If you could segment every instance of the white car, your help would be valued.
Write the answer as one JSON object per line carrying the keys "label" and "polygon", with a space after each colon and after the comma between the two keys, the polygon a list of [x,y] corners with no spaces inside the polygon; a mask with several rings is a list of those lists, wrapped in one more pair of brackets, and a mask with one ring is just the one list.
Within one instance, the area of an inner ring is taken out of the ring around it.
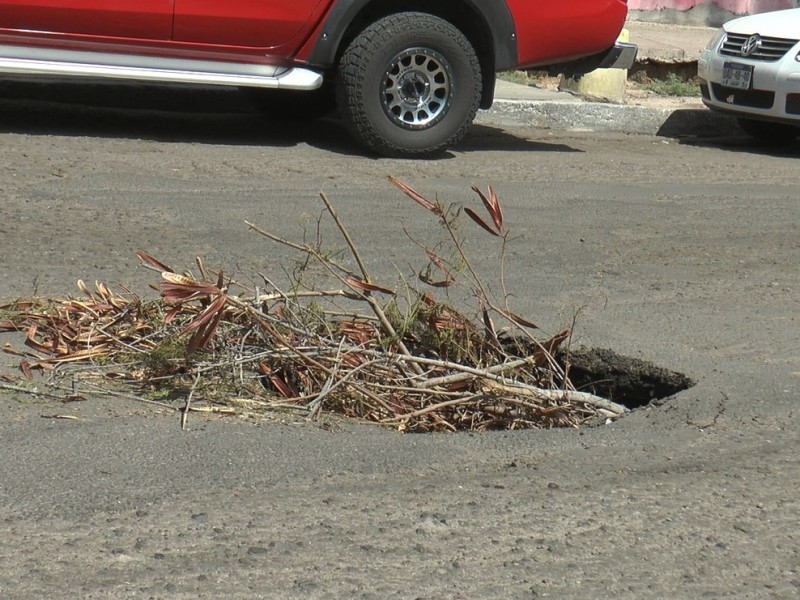
{"label": "white car", "polygon": [[703,102],[712,109],[734,114],[743,130],[755,138],[776,143],[790,142],[800,136],[800,8],[758,14],[736,19],[726,23],[708,45],[699,58],[698,67]]}

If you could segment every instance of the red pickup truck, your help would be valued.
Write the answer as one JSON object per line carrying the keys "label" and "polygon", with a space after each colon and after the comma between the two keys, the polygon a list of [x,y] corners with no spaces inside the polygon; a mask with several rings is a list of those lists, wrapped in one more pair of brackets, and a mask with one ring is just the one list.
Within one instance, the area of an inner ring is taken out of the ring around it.
{"label": "red pickup truck", "polygon": [[461,140],[479,109],[492,106],[496,72],[505,70],[554,67],[576,74],[598,68],[628,68],[635,58],[636,46],[615,43],[627,15],[627,0],[114,0],[0,0],[0,73],[36,76],[67,76],[236,86],[253,91],[263,106],[280,118],[299,111],[319,114],[335,106],[353,135],[373,151],[387,156],[422,157],[436,155]]}

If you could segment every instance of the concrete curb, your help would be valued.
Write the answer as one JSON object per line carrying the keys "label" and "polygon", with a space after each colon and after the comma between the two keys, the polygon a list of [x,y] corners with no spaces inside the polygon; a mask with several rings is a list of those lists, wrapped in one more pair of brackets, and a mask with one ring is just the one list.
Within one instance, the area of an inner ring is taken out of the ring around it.
{"label": "concrete curb", "polygon": [[593,102],[527,101],[497,99],[491,110],[479,113],[476,123],[509,127],[526,126],[557,130],[607,132],[663,136],[668,137],[698,136],[705,137],[728,135],[737,129],[735,119],[728,115],[717,113],[705,108],[654,108]]}

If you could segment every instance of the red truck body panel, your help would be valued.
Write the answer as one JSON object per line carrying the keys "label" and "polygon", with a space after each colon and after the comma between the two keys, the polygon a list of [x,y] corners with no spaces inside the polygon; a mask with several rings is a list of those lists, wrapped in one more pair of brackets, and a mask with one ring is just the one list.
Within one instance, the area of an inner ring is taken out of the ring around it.
{"label": "red truck body panel", "polygon": [[305,36],[316,21],[321,4],[328,4],[319,0],[232,0],[221,2],[217,0],[176,0],[174,24],[172,39],[177,42],[185,42],[215,45],[263,48],[289,47],[289,55],[295,51],[300,42],[290,43]]}
{"label": "red truck body panel", "polygon": [[562,62],[603,51],[613,45],[623,27],[627,14],[627,3],[623,0],[565,0],[557,1],[507,0],[517,28],[518,50],[518,67],[522,67]]}
{"label": "red truck body panel", "polygon": [[117,0],[113,2],[104,2],[100,0],[75,0],[71,1],[47,0],[5,0],[0,3],[0,30],[16,31],[20,34],[31,31],[62,34],[68,37],[97,36],[107,39],[119,38],[169,40],[172,34],[174,0]]}
{"label": "red truck body panel", "polygon": [[[336,0],[160,0],[117,0],[112,3],[102,0],[5,0],[0,3],[0,43],[40,45],[67,49],[94,50],[116,46],[114,51],[166,56],[207,56],[226,57],[230,60],[274,64],[306,63],[323,31],[326,16],[336,4]],[[563,62],[605,50],[612,45],[624,24],[628,8],[625,0],[505,0],[513,19],[516,33],[517,64],[512,66],[520,68]]]}

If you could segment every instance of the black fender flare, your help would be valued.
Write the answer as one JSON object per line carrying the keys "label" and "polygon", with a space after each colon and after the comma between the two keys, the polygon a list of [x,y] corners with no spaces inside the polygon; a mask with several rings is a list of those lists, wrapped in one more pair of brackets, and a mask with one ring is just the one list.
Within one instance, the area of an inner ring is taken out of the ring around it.
{"label": "black fender flare", "polygon": [[[504,0],[458,0],[470,6],[484,21],[491,35],[496,71],[513,68],[517,64],[518,54],[516,28],[512,14]],[[327,68],[334,64],[345,33],[362,9],[375,0],[338,0],[325,18],[308,61],[312,65]]]}

